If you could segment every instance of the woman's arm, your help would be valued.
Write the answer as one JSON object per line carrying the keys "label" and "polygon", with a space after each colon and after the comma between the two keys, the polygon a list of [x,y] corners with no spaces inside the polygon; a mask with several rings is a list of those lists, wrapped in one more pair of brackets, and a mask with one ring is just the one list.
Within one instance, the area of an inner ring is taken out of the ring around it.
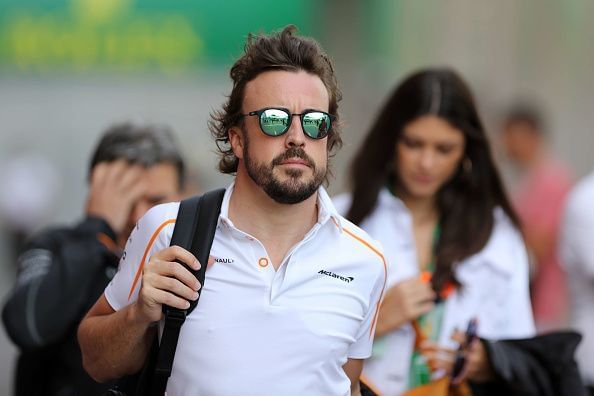
{"label": "woman's arm", "polygon": [[424,282],[419,278],[411,278],[397,283],[387,291],[380,307],[376,329],[375,336],[379,337],[392,331],[428,312],[434,307],[435,294],[428,282]]}

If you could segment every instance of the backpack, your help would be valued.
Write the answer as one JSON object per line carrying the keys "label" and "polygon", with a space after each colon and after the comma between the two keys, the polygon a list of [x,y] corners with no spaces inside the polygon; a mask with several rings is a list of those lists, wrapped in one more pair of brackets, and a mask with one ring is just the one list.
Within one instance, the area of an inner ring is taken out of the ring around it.
{"label": "backpack", "polygon": [[[191,313],[198,303],[198,299],[190,302],[190,307],[184,310],[163,305],[164,321],[164,327],[160,342],[156,336],[142,371],[135,375],[123,379],[118,386],[108,391],[105,396],[123,396],[127,395],[144,396],[163,396],[170,376],[180,331],[186,317]],[[190,251],[203,265],[197,272],[182,263],[189,270],[194,274],[203,286],[205,279],[205,273],[225,190],[217,189],[200,196],[195,196],[181,201],[171,241],[169,246],[177,245]]]}

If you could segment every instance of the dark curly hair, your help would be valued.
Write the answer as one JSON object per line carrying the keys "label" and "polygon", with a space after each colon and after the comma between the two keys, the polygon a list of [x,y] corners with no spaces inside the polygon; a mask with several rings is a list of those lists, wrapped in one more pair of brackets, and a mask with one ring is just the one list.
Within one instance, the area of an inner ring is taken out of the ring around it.
{"label": "dark curly hair", "polygon": [[342,146],[338,109],[338,103],[342,96],[335,77],[332,64],[328,56],[314,39],[306,37],[299,37],[295,35],[296,27],[290,24],[281,31],[267,35],[261,34],[257,35],[249,34],[244,49],[244,54],[235,63],[230,71],[230,76],[233,82],[233,87],[228,99],[221,109],[212,113],[209,128],[216,142],[220,157],[218,168],[223,173],[232,174],[237,171],[238,159],[234,154],[230,146],[228,133],[230,128],[239,124],[242,120],[241,112],[246,84],[263,72],[276,70],[289,71],[305,71],[319,77],[325,85],[329,95],[329,113],[336,116],[328,135],[328,150],[331,155]]}

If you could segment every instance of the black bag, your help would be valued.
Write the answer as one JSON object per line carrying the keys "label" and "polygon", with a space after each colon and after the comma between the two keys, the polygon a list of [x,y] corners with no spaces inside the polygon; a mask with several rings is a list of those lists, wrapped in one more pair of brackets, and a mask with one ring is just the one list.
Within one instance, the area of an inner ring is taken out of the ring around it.
{"label": "black bag", "polygon": [[497,377],[496,383],[473,384],[473,395],[486,396],[490,395],[553,396],[586,396],[587,392],[582,382],[574,357],[575,351],[581,339],[581,335],[572,331],[557,331],[525,339],[490,341],[484,341],[488,357]]}
{"label": "black bag", "polygon": [[361,378],[360,379],[360,392],[361,396],[378,396],[379,394],[369,385]]}
{"label": "black bag", "polygon": [[[118,386],[108,391],[104,396],[124,396],[128,395],[143,396],[163,396],[170,376],[180,331],[186,317],[197,305],[198,299],[190,302],[190,308],[183,310],[163,305],[164,319],[164,328],[160,343],[156,336],[146,361],[142,370],[136,375],[122,379]],[[216,228],[225,189],[216,189],[201,196],[197,196],[181,201],[170,245],[177,245],[190,251],[202,264],[200,270],[195,271],[186,266],[204,286],[206,268]]]}

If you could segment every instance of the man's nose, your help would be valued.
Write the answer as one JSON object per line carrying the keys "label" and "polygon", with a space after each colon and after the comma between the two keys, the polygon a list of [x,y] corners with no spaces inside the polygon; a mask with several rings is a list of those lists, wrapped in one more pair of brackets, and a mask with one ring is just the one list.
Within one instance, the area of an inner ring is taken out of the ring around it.
{"label": "man's nose", "polygon": [[305,143],[305,134],[303,128],[301,124],[301,120],[299,115],[292,115],[293,118],[290,127],[286,134],[286,146],[290,147],[299,146],[303,146]]}

